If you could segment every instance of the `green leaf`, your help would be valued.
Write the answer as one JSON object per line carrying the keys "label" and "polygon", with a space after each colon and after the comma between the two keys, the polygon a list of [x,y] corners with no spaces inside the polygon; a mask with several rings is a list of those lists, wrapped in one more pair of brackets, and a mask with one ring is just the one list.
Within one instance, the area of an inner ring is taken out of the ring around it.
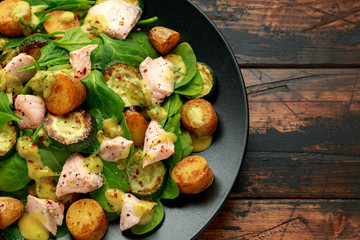
{"label": "green leaf", "polygon": [[39,147],[39,148],[41,159],[44,165],[49,167],[53,172],[61,172],[64,164],[71,154],[68,151],[55,148],[51,146],[50,146],[46,148],[44,147]]}
{"label": "green leaf", "polygon": [[25,240],[22,236],[18,228],[17,223],[18,223],[16,220],[16,222],[2,230],[3,232],[3,234],[6,240]]}
{"label": "green leaf", "polygon": [[[193,147],[191,144],[192,139],[191,141],[190,133],[186,131],[182,131],[182,133],[180,135],[180,139],[182,146],[182,155],[181,159],[182,159],[188,156],[192,153]],[[190,142],[189,140],[190,138]]]}
{"label": "green leaf", "polygon": [[157,199],[157,204],[155,208],[152,219],[148,224],[144,225],[140,225],[138,224],[131,228],[132,233],[139,235],[146,233],[152,230],[161,223],[164,217],[164,209],[162,204],[159,199],[158,201]]}
{"label": "green leaf", "polygon": [[61,39],[54,40],[54,44],[59,47],[63,48],[69,51],[69,52],[77,50],[91,44],[91,40],[87,37],[83,31],[81,31],[80,27],[74,27],[76,28],[71,28],[66,30],[64,35]]}
{"label": "green leaf", "polygon": [[3,92],[1,92],[0,95],[0,125],[7,123],[10,121],[19,121],[22,119],[19,117],[11,110],[10,105],[10,103],[7,94]]}
{"label": "green leaf", "polygon": [[114,212],[108,205],[105,199],[105,194],[106,190],[113,188],[115,189],[119,189],[125,192],[129,191],[130,187],[127,182],[127,178],[125,173],[117,168],[116,164],[110,162],[104,161],[103,162],[104,166],[102,176],[103,174],[104,185],[100,188],[92,192],[90,192],[91,197],[97,201],[102,207],[105,211],[110,212]]}
{"label": "green leaf", "polygon": [[124,109],[124,103],[120,96],[117,94],[107,86],[102,73],[96,70],[92,70],[87,77],[81,80],[85,85],[87,89],[87,96],[85,102],[89,109],[97,109],[101,112],[104,119],[110,118],[114,116],[121,120],[123,115],[122,113]]}
{"label": "green leaf", "polygon": [[197,70],[196,74],[190,82],[176,89],[175,90],[176,93],[191,97],[196,95],[200,93],[202,91],[202,87],[204,83],[204,82],[201,76],[200,71]]}
{"label": "green leaf", "polygon": [[186,75],[181,81],[176,83],[175,85],[175,89],[185,85],[191,81],[191,80],[195,75],[197,71],[196,64],[196,58],[195,54],[193,50],[189,44],[185,42],[178,44],[178,46],[170,53],[180,56],[184,62],[186,67]]}
{"label": "green leaf", "polygon": [[0,191],[11,192],[19,190],[25,187],[31,180],[28,176],[28,172],[27,165],[26,161],[20,157],[16,152],[13,156],[8,159],[1,161],[0,162]]}
{"label": "green leaf", "polygon": [[141,32],[131,32],[128,37],[129,40],[132,40],[139,44],[139,47],[142,47],[145,54],[145,55],[150,57],[154,59],[155,58],[159,57],[159,55],[155,49],[152,46],[149,40],[148,36]]}
{"label": "green leaf", "polygon": [[102,59],[102,55],[104,47],[104,43],[102,39],[100,38],[93,38],[91,42],[92,45],[97,44],[98,46],[98,47],[94,49],[91,53],[91,61],[92,69],[102,69],[102,65],[104,60]]}

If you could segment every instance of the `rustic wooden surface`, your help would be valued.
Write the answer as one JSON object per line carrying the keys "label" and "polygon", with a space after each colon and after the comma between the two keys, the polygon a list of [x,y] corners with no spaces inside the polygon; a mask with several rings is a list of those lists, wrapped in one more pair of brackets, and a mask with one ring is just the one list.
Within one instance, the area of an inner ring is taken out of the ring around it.
{"label": "rustic wooden surface", "polygon": [[246,155],[240,172],[229,198],[219,214],[197,239],[360,239],[360,0],[317,0],[193,0],[217,25],[228,41],[236,56],[243,75],[248,95],[250,118],[249,137]]}

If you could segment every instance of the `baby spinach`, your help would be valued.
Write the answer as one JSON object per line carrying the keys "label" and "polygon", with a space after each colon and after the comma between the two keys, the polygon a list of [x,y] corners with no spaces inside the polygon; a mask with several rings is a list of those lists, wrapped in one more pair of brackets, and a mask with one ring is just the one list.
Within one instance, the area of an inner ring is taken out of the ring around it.
{"label": "baby spinach", "polygon": [[167,120],[177,114],[181,112],[181,110],[183,103],[178,94],[176,93],[174,93],[168,98],[166,100],[162,105],[162,106],[167,112],[167,117],[163,120],[160,123],[161,126],[164,127]]}
{"label": "baby spinach", "polygon": [[152,58],[156,58],[160,56],[158,54],[157,52],[152,46],[150,42],[148,36],[141,32],[131,32],[128,37],[127,39],[129,39],[135,41],[138,46],[138,47],[142,47],[142,51],[145,53],[143,54]]}
{"label": "baby spinach", "polygon": [[8,42],[7,42],[1,50],[5,50],[10,48],[14,48],[20,46],[23,41],[29,38],[36,37],[50,38],[51,36],[59,34],[64,32],[53,32],[55,33],[48,34],[36,33],[26,37],[27,36],[22,36],[14,38],[9,38]]}
{"label": "baby spinach", "polygon": [[161,222],[164,217],[164,209],[162,203],[159,201],[161,200],[157,200],[157,204],[156,204],[152,219],[148,224],[142,225],[137,224],[131,228],[132,233],[139,235],[146,233],[152,230],[161,223]]}
{"label": "baby spinach", "polygon": [[195,75],[197,71],[196,64],[196,58],[195,54],[193,50],[189,44],[185,42],[178,44],[178,46],[170,53],[180,56],[184,62],[186,67],[186,75],[180,82],[176,82],[175,85],[175,89],[185,85],[191,81]]}
{"label": "baby spinach", "polygon": [[16,152],[14,155],[7,159],[2,161],[0,161],[0,191],[10,192],[19,190],[26,186],[30,181],[31,180],[28,176],[28,172],[27,165],[26,161],[20,157]]}
{"label": "baby spinach", "polygon": [[92,69],[102,69],[102,65],[104,60],[102,58],[102,54],[104,50],[104,43],[102,39],[100,38],[95,38],[91,40],[91,43],[92,45],[95,44],[99,46],[93,50],[91,54],[91,61]]}
{"label": "baby spinach", "polygon": [[6,93],[2,92],[0,94],[0,125],[4,124],[10,121],[19,121],[22,119],[19,117],[11,110],[10,105],[9,99]]}
{"label": "baby spinach", "polygon": [[18,223],[16,220],[16,222],[9,226],[3,229],[3,235],[6,240],[15,240],[13,239],[20,240],[25,240],[22,236],[18,228],[17,223]]}
{"label": "baby spinach", "polygon": [[62,167],[65,163],[68,158],[71,154],[65,150],[55,148],[55,147],[50,146],[48,147],[39,147],[39,151],[40,153],[41,159],[44,165],[49,167],[53,172],[60,172],[62,171]]}
{"label": "baby spinach", "polygon": [[87,96],[85,102],[89,109],[97,109],[101,112],[104,119],[110,118],[114,116],[121,120],[123,115],[122,113],[124,109],[124,103],[120,96],[117,94],[107,86],[104,78],[101,72],[93,69],[87,77],[81,80],[85,85],[87,89]]}
{"label": "baby spinach", "polygon": [[63,48],[69,51],[69,52],[74,51],[91,44],[91,40],[87,37],[85,33],[81,31],[80,27],[74,27],[76,28],[71,28],[66,30],[64,35],[61,39],[54,40],[54,44],[59,47]]}
{"label": "baby spinach", "polygon": [[204,83],[204,82],[198,69],[195,75],[191,80],[190,82],[176,89],[175,90],[176,93],[184,95],[190,97],[194,96],[198,94],[202,91],[202,87]]}
{"label": "baby spinach", "polygon": [[193,147],[191,144],[192,144],[192,140],[189,132],[184,130],[183,130],[180,135],[180,139],[182,146],[182,155],[181,159],[182,159],[188,156],[192,153]]}

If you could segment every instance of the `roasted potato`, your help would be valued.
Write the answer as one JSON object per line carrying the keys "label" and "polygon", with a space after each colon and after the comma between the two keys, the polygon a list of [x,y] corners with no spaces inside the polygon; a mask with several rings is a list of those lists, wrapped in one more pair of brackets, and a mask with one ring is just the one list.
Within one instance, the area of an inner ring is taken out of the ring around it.
{"label": "roasted potato", "polygon": [[82,104],[86,97],[86,88],[84,84],[80,80],[76,78],[72,78],[63,74],[59,74],[56,76],[57,80],[53,85],[51,91],[49,95],[45,100],[46,107],[51,113],[56,114],[64,114],[69,112],[73,110]]}
{"label": "roasted potato", "polygon": [[193,99],[188,101],[182,106],[181,115],[181,122],[185,129],[191,133],[195,135],[202,136],[211,136],[215,131],[217,127],[218,123],[218,118],[214,109],[211,104],[207,101],[203,99]]}
{"label": "roasted potato", "polygon": [[159,52],[164,55],[170,53],[173,48],[179,43],[180,38],[180,34],[177,32],[171,29],[164,27],[159,26],[152,28],[149,32],[149,39],[153,47]]}
{"label": "roasted potato", "polygon": [[171,175],[174,180],[178,186],[181,193],[188,194],[195,194],[203,191],[211,185],[214,179],[214,175],[212,171],[209,167],[208,164],[204,158],[198,155],[194,155],[185,158],[178,163],[176,165],[173,169]]}
{"label": "roasted potato", "polygon": [[77,240],[97,240],[102,238],[105,234],[108,226],[108,222],[104,211],[100,205],[96,201],[92,199],[82,199],[73,203],[69,208],[66,214],[66,224],[71,235]]}
{"label": "roasted potato", "polygon": [[[48,34],[59,31],[66,31],[67,29],[80,26],[79,21],[76,16],[76,15],[71,12],[61,10],[57,10],[46,14],[52,17],[43,23],[45,30]],[[61,38],[65,34],[58,34],[51,37],[54,39]]]}
{"label": "roasted potato", "polygon": [[0,33],[8,37],[14,37],[19,36],[23,34],[22,27],[23,26],[12,18],[12,10],[15,4],[21,0],[5,0],[0,2],[0,11],[1,15],[0,20]]}
{"label": "roasted potato", "polygon": [[24,206],[22,202],[14,198],[8,197],[0,197],[0,228],[3,229],[8,226],[10,225],[21,217],[24,211]]}
{"label": "roasted potato", "polygon": [[141,114],[134,110],[129,109],[124,112],[126,123],[128,127],[132,137],[133,142],[135,147],[140,147],[144,145],[145,134],[148,127],[147,121],[145,119]]}

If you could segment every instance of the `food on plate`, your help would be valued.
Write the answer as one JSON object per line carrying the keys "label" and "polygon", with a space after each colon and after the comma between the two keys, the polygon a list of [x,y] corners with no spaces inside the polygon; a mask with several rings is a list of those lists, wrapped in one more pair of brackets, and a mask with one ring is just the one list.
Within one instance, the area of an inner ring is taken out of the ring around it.
{"label": "food on plate", "polygon": [[[49,14],[46,15],[51,17],[45,21],[43,23],[45,31],[49,34],[56,32],[62,31],[66,31],[66,30],[71,28],[80,26],[79,21],[76,16],[73,12],[60,10],[56,10],[48,13]],[[52,36],[52,38],[57,39],[63,37],[63,34],[57,34]]]}
{"label": "food on plate", "polygon": [[180,38],[180,34],[177,32],[171,29],[164,27],[159,26],[152,28],[149,32],[149,39],[154,48],[163,55],[165,55],[169,53],[176,47],[179,42]]}
{"label": "food on plate", "polygon": [[185,129],[189,131],[190,133],[201,136],[211,136],[215,131],[217,127],[218,123],[218,118],[215,111],[210,102],[203,99],[193,99],[186,102],[183,106],[181,112],[181,121]]}
{"label": "food on plate", "polygon": [[10,197],[0,197],[0,228],[3,229],[10,225],[21,217],[24,211],[24,206],[22,202],[14,198]]}
{"label": "food on plate", "polygon": [[211,185],[214,179],[214,175],[207,162],[204,158],[198,155],[193,155],[188,157],[187,157],[180,161],[174,168],[171,173],[172,177],[178,186],[180,191],[185,194],[195,194],[203,191]]}
{"label": "food on plate", "polygon": [[[140,19],[146,8],[140,0],[71,1],[16,1],[4,0],[0,5],[12,8],[12,19],[21,24],[22,35],[16,38],[0,37],[0,65],[5,67],[0,72],[0,196],[13,196],[26,203],[27,213],[23,214],[20,205],[16,207],[16,216],[4,209],[10,220],[5,224],[0,221],[5,232],[31,239],[46,239],[65,236],[69,232],[76,239],[100,239],[105,236],[109,221],[119,221],[119,229],[139,235],[150,232],[162,223],[164,217],[163,199],[176,199],[180,193],[189,194],[199,193],[211,185],[214,175],[203,157],[190,155],[195,152],[203,151],[210,145],[219,120],[211,103],[201,98],[208,96],[214,88],[215,76],[209,66],[197,61],[195,53],[189,43],[180,41],[180,32],[162,26],[152,28],[140,26],[150,23],[155,24],[158,18]],[[66,211],[66,225],[62,220]]]}
{"label": "food on plate", "polygon": [[0,34],[2,34],[7,37],[15,37],[23,34],[22,27],[22,25],[12,18],[12,10],[16,3],[20,1],[21,0],[5,0],[0,2],[0,10],[2,17],[1,15],[0,22]]}
{"label": "food on plate", "polygon": [[82,104],[86,97],[86,88],[84,84],[78,79],[74,77],[75,78],[62,74],[56,75],[56,80],[53,84],[50,91],[49,95],[45,99],[46,108],[53,114],[64,114],[70,112],[78,107]]}
{"label": "food on plate", "polygon": [[97,240],[102,238],[105,234],[107,230],[108,226],[108,222],[104,211],[100,205],[96,201],[92,199],[81,199],[71,204],[66,214],[66,224],[72,236],[77,240]]}

